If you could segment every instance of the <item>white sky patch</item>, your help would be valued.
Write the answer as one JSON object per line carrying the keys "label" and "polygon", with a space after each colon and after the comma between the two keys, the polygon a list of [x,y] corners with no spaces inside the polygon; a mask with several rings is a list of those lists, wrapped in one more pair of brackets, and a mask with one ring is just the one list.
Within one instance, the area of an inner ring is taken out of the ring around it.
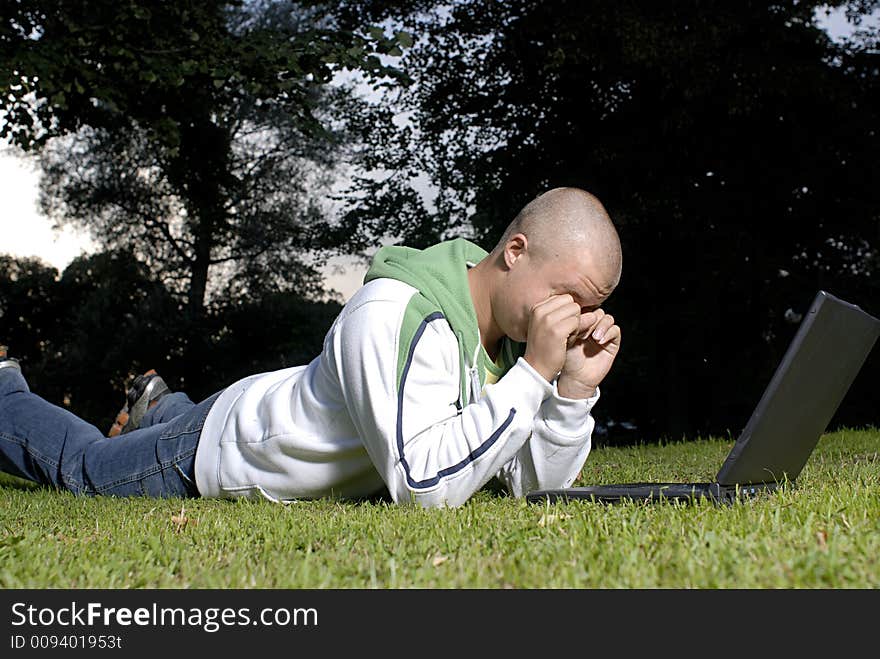
{"label": "white sky patch", "polygon": [[875,11],[871,14],[863,17],[862,22],[860,26],[854,26],[848,23],[843,8],[828,10],[820,9],[815,13],[817,25],[825,30],[834,41],[840,41],[844,38],[850,36],[856,30],[880,25],[880,11]]}
{"label": "white sky patch", "polygon": [[10,150],[2,149],[0,153],[0,253],[9,254],[19,257],[37,257],[57,268],[60,272],[75,258],[85,253],[92,253],[97,247],[87,234],[76,231],[69,227],[59,230],[53,229],[51,221],[40,213],[37,205],[39,173],[38,167],[29,159],[17,155]]}
{"label": "white sky patch", "polygon": [[[38,196],[39,168],[32,159],[18,154],[13,148],[4,145],[0,147],[0,254],[8,254],[17,257],[37,257],[61,271],[76,257],[97,252],[98,246],[87,232],[77,231],[68,226],[61,229],[55,229],[51,220],[41,213],[37,202]],[[361,286],[367,266],[345,257],[332,258],[325,269],[327,286],[339,292],[346,302]]]}

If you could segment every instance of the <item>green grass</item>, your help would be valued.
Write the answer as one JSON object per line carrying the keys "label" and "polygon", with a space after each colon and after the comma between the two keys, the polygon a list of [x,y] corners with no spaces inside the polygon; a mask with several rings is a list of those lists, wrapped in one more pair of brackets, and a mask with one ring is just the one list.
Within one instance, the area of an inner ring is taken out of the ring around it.
{"label": "green grass", "polygon": [[[120,499],[79,497],[34,486],[0,474],[0,585],[4,588],[790,588],[878,588],[880,580],[880,429],[838,431],[824,436],[794,487],[726,508],[707,503],[605,506],[582,501],[548,506],[481,492],[461,509],[425,510],[382,503],[318,501],[282,505],[261,501]],[[650,480],[711,480],[730,448],[730,440],[709,440],[593,450],[578,484]]]}

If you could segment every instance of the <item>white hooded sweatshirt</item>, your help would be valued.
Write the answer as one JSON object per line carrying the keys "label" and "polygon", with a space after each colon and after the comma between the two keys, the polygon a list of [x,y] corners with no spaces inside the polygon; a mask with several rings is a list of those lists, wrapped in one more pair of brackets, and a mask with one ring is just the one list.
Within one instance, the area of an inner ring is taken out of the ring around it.
{"label": "white hooded sweatshirt", "polygon": [[[466,277],[467,267],[485,256],[485,251],[460,238],[422,251],[398,247],[380,249],[366,283],[347,303],[325,337],[322,351],[310,364],[251,376],[228,387],[211,408],[200,438],[195,461],[197,488],[206,497],[262,496],[278,502],[327,497],[354,498],[372,495],[385,488],[395,502],[426,506],[459,506],[495,477],[515,497],[533,490],[570,487],[590,452],[594,421],[590,413],[600,394],[585,400],[566,399],[519,355],[523,346],[505,340],[503,366],[492,364],[481,345]],[[415,284],[428,278],[441,281],[441,293],[388,276],[388,256],[406,258]]]}

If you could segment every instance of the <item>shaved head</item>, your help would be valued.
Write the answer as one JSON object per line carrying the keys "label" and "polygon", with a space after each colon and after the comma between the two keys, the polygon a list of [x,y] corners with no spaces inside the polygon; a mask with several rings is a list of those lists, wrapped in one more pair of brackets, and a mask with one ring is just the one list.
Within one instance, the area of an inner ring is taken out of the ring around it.
{"label": "shaved head", "polygon": [[528,203],[511,222],[500,241],[488,256],[468,269],[467,274],[483,346],[493,360],[504,336],[516,342],[526,342],[535,307],[557,296],[568,295],[584,314],[600,309],[619,283],[622,264],[621,244],[616,230],[603,206],[596,197],[579,188],[559,187],[545,192]]}
{"label": "shaved head", "polygon": [[503,249],[509,238],[521,232],[528,240],[528,251],[535,260],[544,261],[581,253],[587,250],[594,261],[608,276],[607,285],[613,288],[619,283],[622,267],[622,253],[618,234],[605,208],[595,196],[579,188],[559,187],[550,190],[535,198],[522,209],[510,224],[495,249]]}

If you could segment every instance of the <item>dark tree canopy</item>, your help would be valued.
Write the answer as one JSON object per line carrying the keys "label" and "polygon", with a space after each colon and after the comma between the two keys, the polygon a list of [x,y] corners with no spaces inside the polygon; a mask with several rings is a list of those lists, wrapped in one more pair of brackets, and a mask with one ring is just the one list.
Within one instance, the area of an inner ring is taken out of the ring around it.
{"label": "dark tree canopy", "polygon": [[[34,259],[0,258],[0,342],[10,345],[12,355],[20,359],[31,389],[49,401],[67,408],[106,432],[123,401],[123,394],[134,375],[155,367],[174,390],[183,390],[195,401],[201,400],[240,378],[259,372],[308,363],[320,350],[326,329],[341,309],[336,302],[310,302],[291,292],[275,292],[260,299],[232,301],[221,313],[209,313],[197,327],[207,341],[194,347],[185,343],[189,318],[180,312],[180,302],[130,253],[115,250],[76,259],[59,275],[58,271]],[[189,361],[201,364],[198,371],[187,371]],[[183,356],[197,349],[205,344],[205,352]]]}
{"label": "dark tree canopy", "polygon": [[[417,36],[402,65],[415,82],[397,102],[410,120],[393,140],[377,136],[372,164],[391,173],[379,180],[361,180],[362,204],[351,213],[366,242],[388,227],[385,216],[432,219],[391,225],[393,236],[413,245],[463,233],[490,248],[520,207],[548,187],[574,184],[601,197],[619,228],[625,252],[622,283],[606,305],[624,327],[625,347],[607,382],[603,416],[636,421],[643,435],[736,431],[741,428],[794,332],[797,320],[820,287],[879,313],[880,175],[877,164],[880,117],[880,48],[876,30],[867,30],[845,46],[835,44],[814,21],[819,2],[675,2],[554,0],[546,2],[473,0],[448,4],[420,2],[402,11],[391,2],[347,3],[353,15],[392,16]],[[874,355],[836,418],[853,423],[878,422],[877,400],[868,382],[879,373]],[[414,174],[425,172],[438,193],[432,207],[415,194]],[[877,2],[846,3],[854,20],[878,7]]]}

